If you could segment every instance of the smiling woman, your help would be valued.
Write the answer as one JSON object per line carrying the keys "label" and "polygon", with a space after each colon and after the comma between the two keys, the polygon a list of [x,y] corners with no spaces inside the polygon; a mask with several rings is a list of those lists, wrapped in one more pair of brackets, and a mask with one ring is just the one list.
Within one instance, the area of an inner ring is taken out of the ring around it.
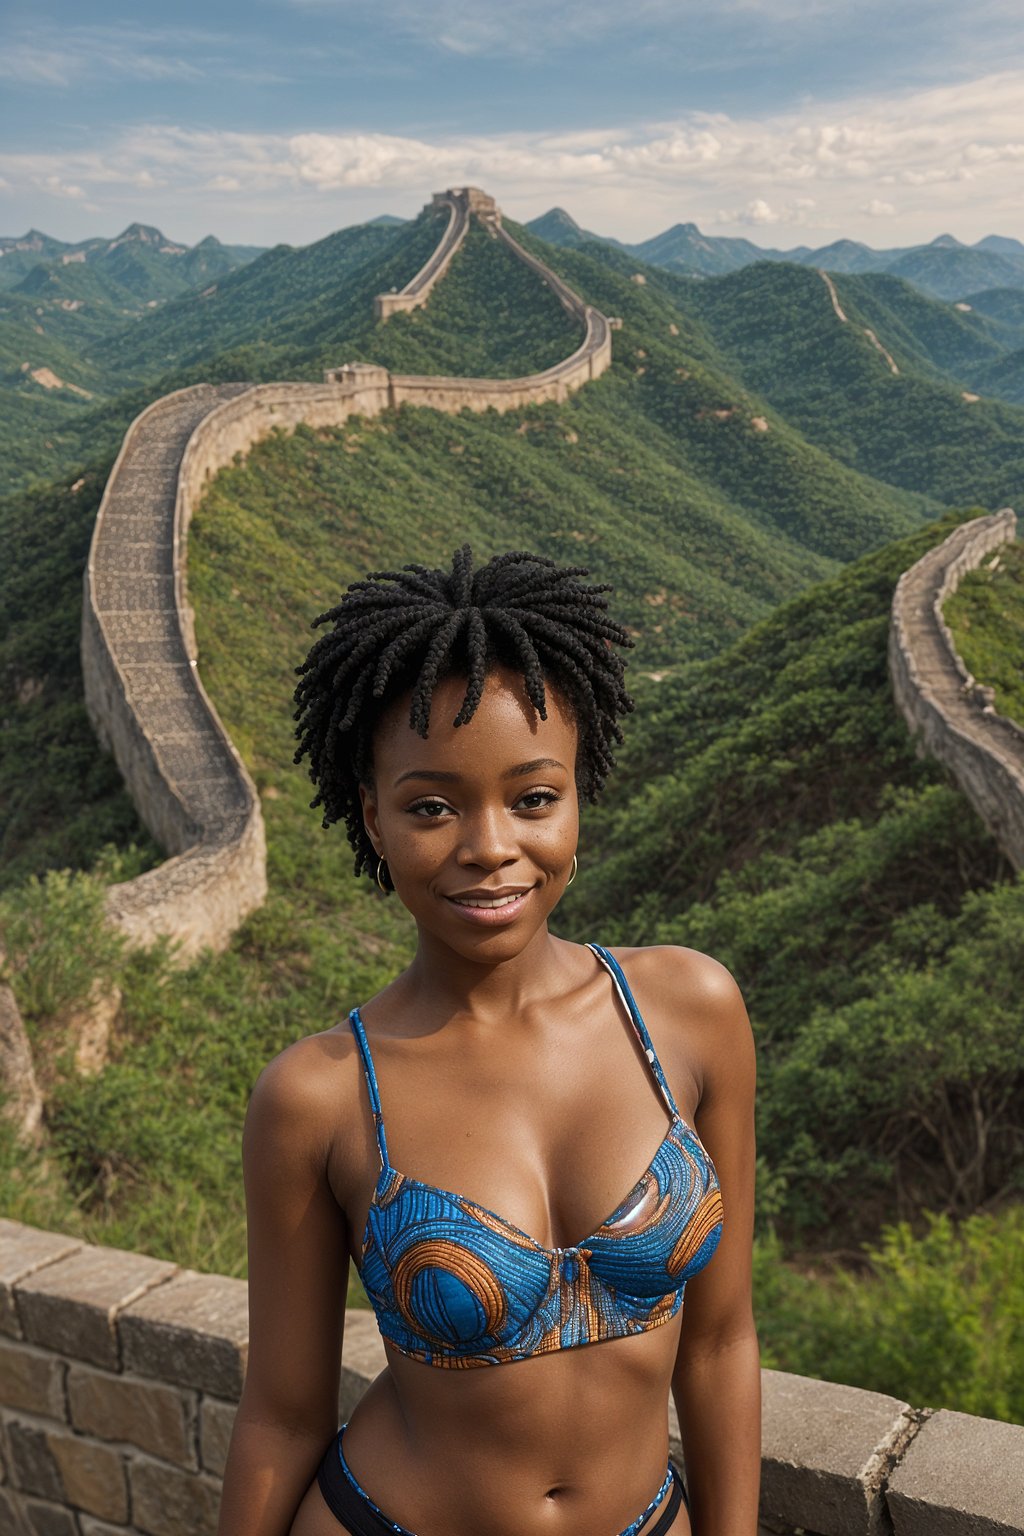
{"label": "smiling woman", "polygon": [[[514,551],[475,570],[466,545],[446,572],[414,565],[370,574],[313,624],[332,623],[299,669],[296,762],[307,754],[325,827],[344,819],[356,864],[411,912],[419,939],[411,965],[342,1023],[294,1044],[264,1070],[254,1090],[243,1136],[249,1230],[250,1361],[225,1475],[220,1536],[669,1536],[754,1536],[758,1503],[760,1363],[749,1295],[753,1194],[753,1046],[743,1001],[729,972],[710,957],[674,945],[612,952],[556,938],[547,923],[575,871],[580,802],[599,795],[631,704],[618,651],[632,642],[607,613],[606,587],[581,584],[588,571]],[[336,1412],[346,1279],[351,1256],[377,1316],[389,1363],[339,1431]],[[688,1491],[666,1452],[669,1389],[680,1412]]]}

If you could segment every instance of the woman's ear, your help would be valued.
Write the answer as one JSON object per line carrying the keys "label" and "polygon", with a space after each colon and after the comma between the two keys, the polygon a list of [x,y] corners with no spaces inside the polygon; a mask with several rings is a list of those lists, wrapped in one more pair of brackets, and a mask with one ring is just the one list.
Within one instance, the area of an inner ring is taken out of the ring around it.
{"label": "woman's ear", "polygon": [[378,857],[382,857],[383,847],[380,832],[376,799],[372,788],[360,782],[358,787],[365,828]]}

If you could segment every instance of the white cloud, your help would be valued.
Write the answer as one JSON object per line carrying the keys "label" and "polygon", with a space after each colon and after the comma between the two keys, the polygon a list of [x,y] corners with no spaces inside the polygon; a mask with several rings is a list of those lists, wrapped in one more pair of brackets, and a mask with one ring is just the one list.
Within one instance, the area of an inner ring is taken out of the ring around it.
{"label": "white cloud", "polygon": [[[460,56],[529,56],[576,49],[581,43],[604,42],[619,33],[635,42],[642,37],[653,38],[662,49],[684,29],[691,39],[698,30],[707,48],[706,28],[732,18],[733,25],[762,27],[768,31],[806,20],[812,11],[821,19],[880,7],[880,0],[813,0],[682,0],[632,0],[628,8],[618,0],[563,0],[556,6],[549,0],[430,0],[375,0],[374,15],[393,35],[403,35]],[[362,0],[284,0],[287,9],[335,16],[355,23],[366,19]]]}
{"label": "white cloud", "polygon": [[78,200],[85,199],[86,193],[80,186],[65,182],[57,174],[50,174],[39,179],[38,184],[44,191],[53,195]]}
{"label": "white cloud", "polygon": [[[389,207],[410,213],[440,187],[472,181],[492,192],[513,218],[530,217],[559,201],[591,229],[638,239],[682,218],[741,228],[836,228],[855,236],[857,220],[898,219],[900,236],[922,239],[960,219],[982,234],[999,223],[1019,225],[1019,199],[1012,195],[1024,156],[1024,71],[1006,71],[970,82],[893,97],[864,98],[748,117],[694,112],[671,122],[554,132],[530,131],[463,137],[354,132],[240,133],[141,123],[113,134],[103,143],[72,144],[58,153],[28,151],[3,157],[0,170],[14,186],[43,184],[48,177],[94,195],[100,189],[161,193],[161,206],[184,209],[206,226],[217,210],[216,194],[231,191],[234,218],[247,205],[274,210],[274,237],[296,240],[296,217],[316,217],[321,231]],[[899,186],[899,214],[877,193]],[[162,215],[152,208],[137,213],[154,221]]]}
{"label": "white cloud", "polygon": [[100,74],[105,77],[119,76],[142,80],[202,80],[204,71],[188,60],[135,49],[119,40],[94,38],[85,43],[70,47],[59,46],[47,47],[28,44],[7,44],[0,51],[0,78],[66,88],[75,80]]}
{"label": "white cloud", "polygon": [[779,222],[780,214],[772,209],[764,199],[759,198],[750,201],[736,216],[736,221],[753,225],[771,224]]}
{"label": "white cloud", "polygon": [[118,82],[122,80],[192,84],[228,78],[263,85],[286,79],[273,65],[249,64],[238,58],[238,38],[231,34],[184,27],[105,26],[100,24],[57,27],[44,23],[0,39],[0,78],[34,86],[64,88],[78,84]]}
{"label": "white cloud", "polygon": [[752,199],[744,207],[734,210],[718,209],[714,221],[718,224],[736,224],[754,226],[782,223],[788,226],[819,222],[812,212],[816,207],[815,199],[800,196],[775,208],[763,198]]}

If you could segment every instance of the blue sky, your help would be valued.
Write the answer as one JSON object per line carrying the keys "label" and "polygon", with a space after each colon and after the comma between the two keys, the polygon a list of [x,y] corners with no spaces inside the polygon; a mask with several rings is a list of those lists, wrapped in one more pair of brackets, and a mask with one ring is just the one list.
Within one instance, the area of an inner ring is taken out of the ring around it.
{"label": "blue sky", "polygon": [[410,216],[440,187],[470,181],[487,188],[512,217],[526,220],[559,203],[589,229],[640,240],[678,221],[694,220],[709,234],[744,234],[765,246],[819,245],[847,235],[879,247],[915,243],[947,231],[968,242],[992,232],[1024,237],[1024,6],[1015,0],[577,0],[245,0],[180,0],[172,7],[104,0],[6,0],[0,15],[0,234],[21,235],[31,224],[64,239],[115,233],[136,218],[190,244],[211,231],[226,241],[300,244],[384,211]]}

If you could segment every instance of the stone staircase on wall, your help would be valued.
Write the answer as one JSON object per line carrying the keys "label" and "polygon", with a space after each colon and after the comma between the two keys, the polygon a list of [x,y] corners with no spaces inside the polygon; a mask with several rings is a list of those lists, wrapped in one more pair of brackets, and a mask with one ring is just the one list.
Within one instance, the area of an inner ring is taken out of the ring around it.
{"label": "stone staircase on wall", "polygon": [[266,898],[265,839],[257,791],[199,679],[183,559],[187,526],[179,496],[182,460],[197,427],[219,404],[241,395],[246,385],[201,385],[161,398],[139,416],[128,431],[101,501],[85,573],[81,649],[86,706],[98,738],[113,754],[145,826],[172,856],[159,868],[107,890],[107,917],[132,940],[144,944],[165,933],[178,940],[187,959],[204,944],[223,948],[243,917]]}

